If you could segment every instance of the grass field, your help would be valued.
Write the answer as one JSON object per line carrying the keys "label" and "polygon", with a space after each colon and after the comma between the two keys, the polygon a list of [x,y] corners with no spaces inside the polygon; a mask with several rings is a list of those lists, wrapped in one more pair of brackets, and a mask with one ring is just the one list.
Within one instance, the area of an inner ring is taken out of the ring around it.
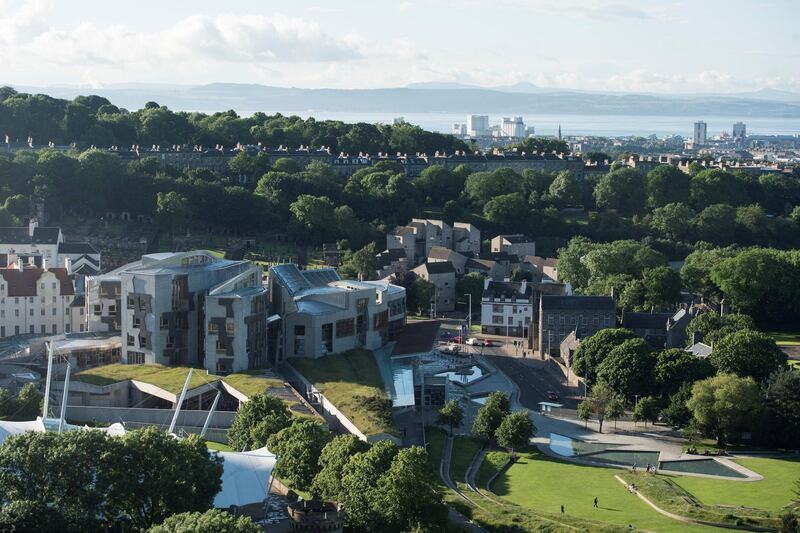
{"label": "grass field", "polygon": [[259,370],[253,370],[229,375],[222,378],[225,382],[240,392],[248,396],[262,392],[271,387],[283,388],[283,381],[276,379],[258,375]]}
{"label": "grass field", "polygon": [[[616,469],[578,465],[555,460],[536,451],[532,451],[521,455],[519,460],[496,479],[492,487],[493,492],[516,504],[547,513],[558,513],[562,504],[567,514],[589,520],[597,520],[626,527],[630,524],[636,528],[662,532],[707,531],[719,531],[718,529],[688,524],[660,515],[641,500],[627,491],[613,476],[621,471]],[[593,500],[597,496],[600,508],[593,508]]]}
{"label": "grass field", "polygon": [[398,431],[393,424],[387,423],[365,407],[354,397],[359,396],[367,398],[374,397],[387,398],[380,372],[372,352],[365,350],[353,350],[342,354],[328,355],[320,359],[300,358],[290,358],[290,363],[305,377],[329,400],[363,432],[367,435],[386,433],[397,435]]}
{"label": "grass field", "polygon": [[[189,371],[188,367],[170,367],[154,364],[139,365],[117,364],[111,364],[88,369],[78,373],[72,379],[101,386],[131,379],[154,385],[174,394],[180,393]],[[190,388],[194,388],[221,379],[217,376],[208,375],[205,369],[196,369],[193,373]]]}
{"label": "grass field", "polygon": [[794,332],[790,333],[784,332],[769,332],[768,334],[774,339],[779,346],[800,346],[800,332]]}
{"label": "grass field", "polygon": [[475,438],[467,436],[456,436],[454,440],[452,454],[450,464],[450,477],[453,482],[457,482],[466,483],[466,472],[474,457],[482,449],[482,442]]}
{"label": "grass field", "polygon": [[234,451],[233,448],[226,444],[216,442],[212,441],[206,441],[206,445],[209,450],[214,451]]}
{"label": "grass field", "polygon": [[705,504],[755,507],[766,510],[776,511],[797,498],[793,491],[797,488],[795,484],[800,478],[800,460],[795,459],[752,458],[754,459],[737,459],[737,463],[763,476],[764,480],[749,482],[741,482],[685,476],[673,476],[672,480]]}
{"label": "grass field", "polygon": [[507,462],[510,456],[507,452],[499,451],[492,451],[487,454],[478,471],[476,478],[476,483],[478,487],[485,487],[493,475],[501,469]]}

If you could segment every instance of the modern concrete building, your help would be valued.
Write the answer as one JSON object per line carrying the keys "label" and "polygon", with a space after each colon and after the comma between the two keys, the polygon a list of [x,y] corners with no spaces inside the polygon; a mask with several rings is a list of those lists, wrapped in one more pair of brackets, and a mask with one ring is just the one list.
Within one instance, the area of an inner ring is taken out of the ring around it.
{"label": "modern concrete building", "polygon": [[526,256],[522,261],[532,266],[537,275],[540,280],[545,281],[556,282],[558,279],[558,259],[552,258],[545,258],[533,255],[531,256]]}
{"label": "modern concrete building", "polygon": [[511,234],[507,235],[498,235],[491,240],[491,251],[494,253],[505,252],[511,255],[514,255],[521,259],[521,260],[527,256],[535,256],[536,252],[536,248],[535,241],[522,234]]}
{"label": "modern concrete building", "polygon": [[468,115],[467,118],[466,130],[468,135],[474,137],[481,137],[490,135],[489,118],[487,115]]}
{"label": "modern concrete building", "polygon": [[427,259],[427,263],[440,262],[450,262],[455,270],[457,278],[465,275],[465,267],[468,259],[465,255],[443,247],[433,247],[429,252]]}
{"label": "modern concrete building", "polygon": [[84,330],[84,309],[76,297],[73,279],[65,268],[43,268],[24,263],[20,257],[14,266],[0,268],[0,338],[22,334],[53,335]]}
{"label": "modern concrete building", "polygon": [[518,139],[526,137],[526,128],[522,116],[517,116],[512,118],[504,117],[501,119],[500,130],[502,136],[507,138]]}
{"label": "modern concrete building", "polygon": [[484,285],[484,290],[481,300],[481,331],[486,334],[527,337],[533,314],[533,285],[526,281],[516,282],[493,281],[487,278]]}
{"label": "modern concrete building", "polygon": [[281,316],[276,355],[277,361],[282,361],[289,357],[308,357],[317,358],[330,353],[339,353],[356,348],[376,349],[395,339],[405,324],[405,289],[385,281],[364,281],[342,280],[334,269],[323,269],[302,271],[294,264],[277,265],[269,269],[269,295],[271,313]]}
{"label": "modern concrete building", "polygon": [[433,262],[429,261],[411,270],[420,278],[430,283],[434,286],[434,313],[438,315],[443,312],[450,312],[455,310],[456,296],[456,271],[452,263],[448,261],[440,262]]}
{"label": "modern concrete building", "polygon": [[694,147],[706,145],[707,141],[707,123],[703,121],[699,121],[694,123],[692,142]]}
{"label": "modern concrete building", "polygon": [[387,235],[386,246],[387,250],[404,249],[409,266],[415,266],[425,261],[433,247],[440,247],[452,250],[468,256],[478,256],[480,252],[480,232],[473,224],[457,222],[452,226],[441,220],[427,219],[413,219],[408,225],[397,227],[394,232]]}
{"label": "modern concrete building", "polygon": [[563,340],[573,331],[578,329],[584,338],[590,336],[601,329],[616,327],[616,306],[614,300],[608,296],[564,296],[542,295],[540,301],[538,336],[536,343],[541,357],[548,355],[557,357],[560,353],[560,346]]}

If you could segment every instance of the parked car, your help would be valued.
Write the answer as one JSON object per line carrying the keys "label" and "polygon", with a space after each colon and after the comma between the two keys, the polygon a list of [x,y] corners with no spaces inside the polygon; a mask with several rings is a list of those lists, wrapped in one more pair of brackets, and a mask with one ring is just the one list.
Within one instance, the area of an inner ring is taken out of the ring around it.
{"label": "parked car", "polygon": [[482,342],[482,346],[486,347],[490,347],[494,346],[493,342],[492,341],[488,339],[484,339]]}
{"label": "parked car", "polygon": [[472,346],[476,346],[480,345],[480,343],[479,339],[472,337],[466,339],[465,344]]}
{"label": "parked car", "polygon": [[548,400],[554,402],[559,400],[559,396],[555,391],[549,390],[551,391],[547,391],[547,396]]}
{"label": "parked car", "polygon": [[461,336],[459,335],[457,336],[455,336],[450,340],[454,343],[461,344],[463,341]]}

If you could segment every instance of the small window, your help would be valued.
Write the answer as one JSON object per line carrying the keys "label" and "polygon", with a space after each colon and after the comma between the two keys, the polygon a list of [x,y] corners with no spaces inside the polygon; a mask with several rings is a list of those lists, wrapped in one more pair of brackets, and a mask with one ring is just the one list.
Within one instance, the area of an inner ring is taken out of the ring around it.
{"label": "small window", "polygon": [[169,320],[167,316],[163,314],[162,315],[160,319],[160,329],[167,329],[169,325]]}
{"label": "small window", "polygon": [[102,314],[102,306],[98,304],[95,304],[94,306],[94,310],[93,312],[94,316],[101,316]]}

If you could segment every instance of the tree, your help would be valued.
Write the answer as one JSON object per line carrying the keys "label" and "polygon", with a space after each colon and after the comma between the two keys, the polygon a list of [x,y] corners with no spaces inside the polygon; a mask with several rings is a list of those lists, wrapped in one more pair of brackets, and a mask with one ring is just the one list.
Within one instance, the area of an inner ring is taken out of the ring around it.
{"label": "tree", "polygon": [[486,401],[479,410],[472,427],[472,432],[488,440],[494,439],[497,430],[505,417],[510,414],[510,404],[507,396],[503,392],[495,391],[488,396]]}
{"label": "tree", "polygon": [[751,377],[744,378],[731,374],[721,374],[695,383],[692,388],[692,396],[686,404],[700,430],[705,434],[715,438],[721,447],[735,436],[737,432],[751,429],[762,413],[762,396],[758,386]]}
{"label": "tree", "polygon": [[339,269],[340,273],[346,278],[353,278],[361,280],[370,280],[375,278],[378,269],[377,264],[377,248],[374,243],[370,243],[363,248],[346,256],[342,265]]}
{"label": "tree", "polygon": [[443,425],[449,426],[450,434],[453,435],[453,429],[461,426],[464,414],[461,406],[457,400],[453,399],[444,404],[444,406],[438,411],[437,423]]}
{"label": "tree", "polygon": [[681,281],[679,273],[666,265],[644,270],[642,280],[645,290],[645,295],[644,308],[651,310],[658,310],[673,309],[680,298]]}
{"label": "tree", "polygon": [[39,501],[23,500],[17,500],[2,504],[0,508],[0,532],[27,533],[70,531],[70,526],[59,510]]}
{"label": "tree", "polygon": [[420,174],[414,181],[414,185],[420,192],[423,198],[429,198],[437,205],[441,205],[449,200],[458,197],[464,186],[464,177],[438,165],[433,165],[423,170]]}
{"label": "tree", "polygon": [[307,419],[294,420],[293,424],[268,438],[268,448],[279,457],[274,473],[289,486],[302,490],[308,490],[315,476],[320,470],[318,460],[325,446],[330,438],[330,433],[327,428],[315,420]]}
{"label": "tree", "polygon": [[575,205],[580,203],[580,183],[572,172],[568,171],[561,171],[550,185],[548,189],[548,196],[554,200],[558,205],[562,206]]}
{"label": "tree", "polygon": [[163,228],[167,228],[170,233],[174,232],[175,226],[187,217],[189,212],[189,204],[186,197],[174,191],[164,193],[159,192],[157,196],[157,201],[156,214]]}
{"label": "tree", "polygon": [[483,211],[485,218],[503,230],[510,230],[524,226],[530,213],[526,200],[521,193],[518,192],[509,194],[496,196],[487,201],[484,206]]}
{"label": "tree", "polygon": [[692,412],[687,408],[687,403],[692,394],[692,383],[684,382],[678,390],[670,397],[666,408],[662,410],[661,414],[669,425],[680,427],[684,427],[688,426],[692,419]]}
{"label": "tree", "polygon": [[651,392],[654,381],[655,358],[652,350],[642,338],[636,338],[625,341],[617,347],[613,348],[605,359],[599,366],[597,370],[597,379],[606,382],[611,389],[626,398],[630,398],[636,395],[643,395]]}
{"label": "tree", "polygon": [[683,285],[687,288],[704,296],[710,296],[719,293],[719,288],[711,278],[711,272],[713,267],[724,259],[736,255],[736,251],[733,247],[723,248],[712,248],[706,243],[698,243],[694,251],[687,256],[681,269],[681,278]]}
{"label": "tree", "polygon": [[596,184],[594,190],[594,197],[598,207],[617,210],[623,214],[632,214],[641,212],[646,204],[646,196],[643,176],[634,169],[622,168],[613,171],[601,178]]}
{"label": "tree", "polygon": [[363,453],[369,449],[369,445],[355,436],[349,434],[336,436],[325,445],[319,458],[319,465],[321,469],[314,478],[311,488],[312,495],[330,501],[341,501],[342,483],[342,474],[345,466],[351,457],[359,453]]}
{"label": "tree", "polygon": [[303,231],[307,231],[314,242],[324,242],[331,239],[335,232],[335,219],[334,206],[330,199],[326,196],[315,196],[307,194],[301,194],[295,201],[290,204],[289,209],[293,217],[301,227]]}
{"label": "tree", "polygon": [[589,428],[588,427],[588,422],[593,414],[591,404],[588,400],[582,400],[577,406],[577,414],[579,418],[585,422],[585,427]]}
{"label": "tree", "polygon": [[257,393],[241,404],[228,432],[229,443],[235,449],[239,451],[253,450],[265,446],[269,437],[287,427],[291,424],[292,416],[285,403],[278,398],[264,393]]}
{"label": "tree", "polygon": [[651,227],[660,234],[669,239],[678,241],[687,239],[690,235],[693,228],[693,220],[695,213],[690,207],[682,203],[672,203],[656,208],[653,212],[651,222]]}
{"label": "tree", "polygon": [[660,411],[660,406],[659,402],[655,397],[648,396],[638,400],[634,408],[633,417],[635,421],[644,421],[646,427],[648,422],[657,422]]}
{"label": "tree", "polygon": [[690,339],[696,331],[700,335],[702,340],[709,344],[715,343],[725,336],[743,329],[755,329],[755,324],[750,316],[738,313],[721,315],[713,311],[709,311],[701,314],[695,317],[687,326],[687,334]]}
{"label": "tree", "polygon": [[625,414],[624,403],[618,396],[614,396],[608,403],[606,416],[614,421],[615,427],[616,430],[617,425],[617,421]]}
{"label": "tree", "polygon": [[751,377],[759,383],[766,381],[773,373],[787,368],[787,355],[776,344],[773,338],[761,332],[750,330],[741,330],[724,337],[718,341],[709,357],[712,364],[720,373],[731,373],[743,377]]}
{"label": "tree", "polygon": [[736,209],[727,204],[713,204],[706,207],[699,212],[694,221],[698,237],[705,241],[721,245],[732,243],[735,237],[736,219]]}
{"label": "tree", "polygon": [[536,429],[530,418],[530,414],[527,409],[523,409],[510,414],[503,419],[495,434],[497,442],[501,446],[507,448],[514,455],[516,449],[522,448],[528,445],[530,439],[534,434]]}
{"label": "tree", "polygon": [[600,330],[580,343],[573,356],[572,371],[578,376],[586,379],[591,383],[595,383],[597,379],[596,373],[599,366],[613,349],[628,340],[639,338],[631,330],[620,328],[609,328]]}
{"label": "tree", "polygon": [[800,440],[800,372],[796,370],[788,370],[777,374],[767,390],[767,411],[769,422],[770,432],[776,444],[794,448]]}
{"label": "tree", "polygon": [[604,421],[609,414],[610,406],[613,401],[618,398],[616,393],[604,381],[600,381],[592,387],[590,395],[587,399],[591,412],[598,421],[599,425],[599,431],[601,434]]}
{"label": "tree", "polygon": [[648,205],[652,208],[658,208],[666,206],[669,204],[683,203],[687,201],[689,197],[689,189],[691,177],[679,169],[671,165],[659,165],[649,172],[646,177],[646,188]]}
{"label": "tree", "polygon": [[343,470],[341,483],[342,489],[341,502],[347,510],[348,525],[352,528],[362,531],[381,531],[380,516],[374,509],[374,503],[377,498],[377,488],[381,475],[391,467],[393,459],[398,452],[398,448],[390,441],[379,441],[370,447],[367,452],[354,454],[347,462]]}
{"label": "tree", "polygon": [[494,197],[520,192],[522,180],[518,174],[509,168],[502,168],[492,172],[479,172],[471,174],[466,180],[464,192],[470,198],[481,207]]}
{"label": "tree", "polygon": [[747,194],[744,181],[735,175],[720,169],[706,169],[693,176],[690,183],[690,195],[692,203],[697,210],[713,204],[741,205],[747,202]]}
{"label": "tree", "polygon": [[15,418],[19,420],[33,420],[42,413],[42,406],[43,394],[39,392],[33,384],[29,383],[22,387],[14,403],[14,408]]}
{"label": "tree", "polygon": [[682,388],[684,384],[690,384],[713,375],[714,369],[706,359],[699,358],[690,353],[678,348],[660,350],[656,355],[655,372],[655,382],[662,394],[672,395]]}
{"label": "tree", "polygon": [[399,451],[394,457],[388,470],[379,477],[373,507],[374,512],[380,516],[384,525],[381,531],[402,532],[417,530],[421,528],[443,528],[447,521],[447,511],[442,501],[442,497],[435,487],[425,450],[417,445]]}
{"label": "tree", "polygon": [[218,509],[211,509],[204,512],[188,512],[176,514],[169,517],[160,524],[150,528],[147,533],[204,533],[212,531],[216,533],[259,533],[264,530],[247,516],[241,516],[237,518],[226,512]]}

